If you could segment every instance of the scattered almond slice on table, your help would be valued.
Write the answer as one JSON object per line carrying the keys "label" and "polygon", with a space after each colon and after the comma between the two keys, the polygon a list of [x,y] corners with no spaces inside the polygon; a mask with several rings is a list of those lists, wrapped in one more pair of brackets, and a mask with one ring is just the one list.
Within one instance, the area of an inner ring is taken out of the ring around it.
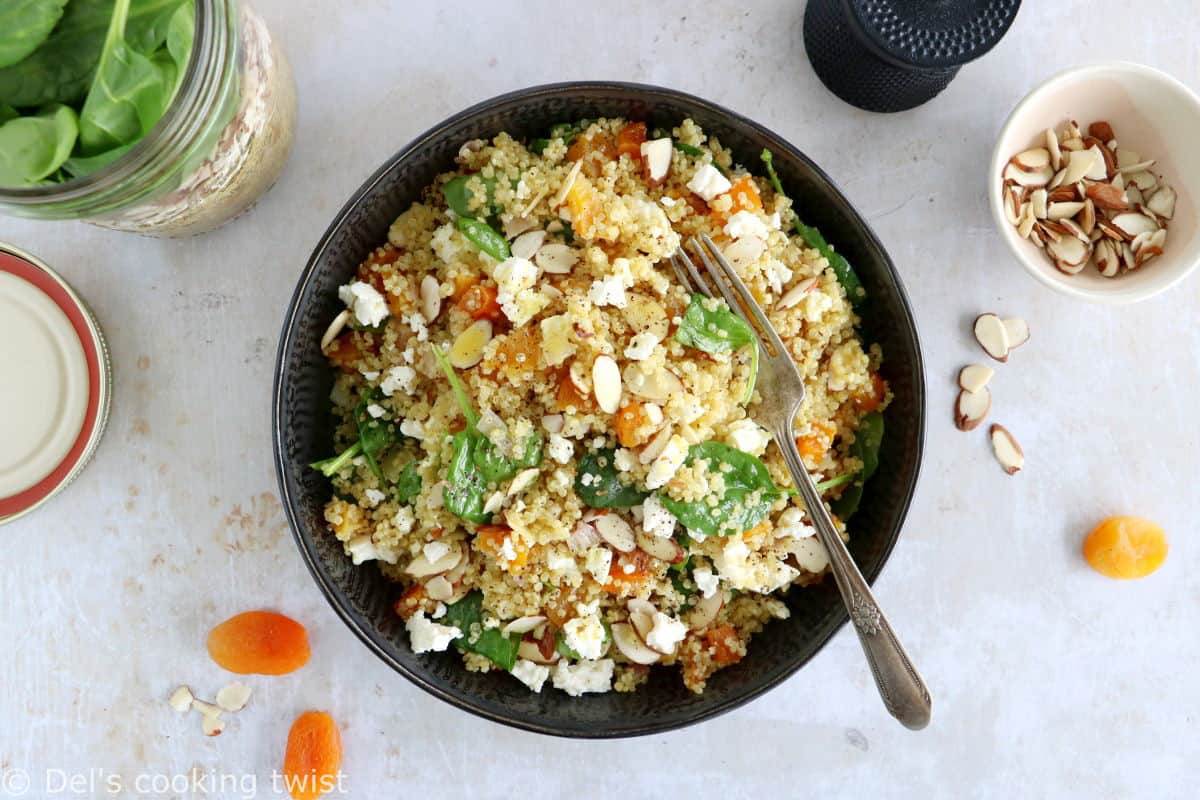
{"label": "scattered almond slice on table", "polygon": [[993,423],[988,431],[995,457],[1005,471],[1010,475],[1016,474],[1023,467],[1024,455],[1022,450],[1011,433],[1002,425]]}
{"label": "scattered almond slice on table", "polygon": [[990,410],[991,402],[991,395],[985,386],[976,391],[961,390],[956,401],[955,414],[956,426],[963,431],[969,431],[975,429],[984,419]]}
{"label": "scattered almond slice on table", "polygon": [[977,392],[984,389],[994,374],[994,369],[983,365],[973,364],[964,367],[959,371],[958,384],[963,391],[970,392]]}
{"label": "scattered almond slice on table", "polygon": [[1058,270],[1066,274],[1079,274],[1091,263],[1104,278],[1138,269],[1164,251],[1168,224],[1174,215],[1177,193],[1150,170],[1157,162],[1120,146],[1111,125],[1103,120],[1091,123],[1085,134],[1073,120],[1058,133],[1049,128],[1043,133],[1043,143],[1012,156],[1001,175],[1004,216],[1020,235],[1042,249]]}

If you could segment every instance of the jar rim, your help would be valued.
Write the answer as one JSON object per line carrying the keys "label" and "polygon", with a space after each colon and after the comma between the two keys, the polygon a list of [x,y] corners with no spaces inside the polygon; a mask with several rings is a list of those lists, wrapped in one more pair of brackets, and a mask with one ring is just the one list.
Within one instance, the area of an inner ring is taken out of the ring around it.
{"label": "jar rim", "polygon": [[237,54],[235,0],[196,0],[196,19],[192,53],[175,96],[161,118],[127,153],[92,173],[62,182],[29,187],[0,187],[0,200],[18,205],[37,206],[84,199],[133,183],[137,177],[181,155],[205,123],[205,115],[218,99],[224,78],[231,70],[231,61]]}

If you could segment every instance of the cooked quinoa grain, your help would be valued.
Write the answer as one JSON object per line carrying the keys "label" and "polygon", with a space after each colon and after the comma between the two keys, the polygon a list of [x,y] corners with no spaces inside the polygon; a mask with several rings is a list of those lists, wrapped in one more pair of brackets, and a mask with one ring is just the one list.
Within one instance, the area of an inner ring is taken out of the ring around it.
{"label": "cooked quinoa grain", "polygon": [[675,277],[667,258],[691,235],[706,233],[721,246],[776,327],[804,377],[807,393],[796,422],[799,450],[834,506],[852,511],[881,435],[879,412],[890,400],[878,346],[865,347],[855,331],[858,317],[824,250],[791,233],[792,204],[765,179],[749,173],[690,119],[669,132],[648,132],[643,123],[603,119],[555,127],[545,139],[520,142],[507,134],[463,144],[454,171],[442,175],[389,229],[388,240],[368,256],[341,295],[350,309],[349,324],[324,349],[337,374],[332,396],[339,454],[314,466],[333,480],[324,518],[355,564],[373,561],[398,587],[396,606],[420,651],[457,648],[469,670],[505,669],[536,692],[546,683],[569,694],[637,690],[655,665],[679,666],[685,685],[701,693],[712,673],[745,657],[751,636],[788,611],[779,594],[818,581],[828,565],[772,437],[752,420],[757,402],[753,337],[721,301],[692,297]]}

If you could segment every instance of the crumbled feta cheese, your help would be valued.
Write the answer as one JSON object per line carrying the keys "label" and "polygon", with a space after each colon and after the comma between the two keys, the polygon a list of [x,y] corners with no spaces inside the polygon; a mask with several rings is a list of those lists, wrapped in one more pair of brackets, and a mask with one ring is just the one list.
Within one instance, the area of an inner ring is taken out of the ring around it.
{"label": "crumbled feta cheese", "polygon": [[385,298],[370,284],[358,280],[347,285],[341,286],[338,291],[338,296],[347,307],[351,309],[357,322],[364,327],[376,327],[390,314]]}
{"label": "crumbled feta cheese", "polygon": [[766,241],[770,232],[759,216],[750,211],[740,210],[731,216],[723,229],[726,235],[733,239],[737,239],[747,236],[752,236]]}
{"label": "crumbled feta cheese", "polygon": [[384,395],[390,397],[399,389],[411,396],[416,391],[416,371],[410,366],[396,366],[387,370],[380,384],[380,389]]}
{"label": "crumbled feta cheese", "polygon": [[411,507],[406,505],[401,507],[397,512],[394,521],[401,534],[407,534],[411,532],[415,523],[415,516]]}
{"label": "crumbled feta cheese", "polygon": [[500,549],[500,554],[503,559],[510,562],[515,561],[518,557],[515,547],[511,539],[511,536],[504,536]]}
{"label": "crumbled feta cheese", "polygon": [[386,499],[387,495],[383,492],[377,489],[371,488],[367,488],[364,493],[365,502],[368,508],[373,508]]}
{"label": "crumbled feta cheese", "polygon": [[629,302],[625,291],[633,286],[634,280],[628,259],[624,258],[618,258],[613,261],[611,270],[605,278],[593,282],[588,292],[588,300],[597,306],[610,306],[618,308],[625,308]]}
{"label": "crumbled feta cheese", "polygon": [[[714,560],[722,578],[737,590],[769,593],[785,586],[800,575],[799,571],[779,559],[772,554],[751,553],[745,542],[739,537],[729,537],[722,550],[715,555]],[[795,540],[801,542],[810,540]]]}
{"label": "crumbled feta cheese", "polygon": [[512,675],[534,692],[540,692],[550,673],[550,668],[525,659],[518,659],[511,671]]}
{"label": "crumbled feta cheese", "polygon": [[629,344],[625,350],[625,357],[636,361],[642,361],[650,357],[660,340],[658,336],[652,331],[645,331],[632,337]]}
{"label": "crumbled feta cheese", "polygon": [[425,436],[425,431],[423,423],[419,421],[406,419],[401,421],[400,428],[401,434],[407,437],[418,440],[424,440]]}
{"label": "crumbled feta cheese", "polygon": [[598,616],[593,614],[588,616],[575,618],[567,621],[563,627],[564,639],[566,644],[583,658],[590,660],[599,659],[602,654],[605,635],[605,630]]}
{"label": "crumbled feta cheese", "polygon": [[520,327],[527,322],[548,303],[548,299],[532,290],[536,283],[539,273],[538,266],[526,259],[515,257],[510,257],[497,266],[492,273],[498,287],[497,300],[506,316],[515,326]]}
{"label": "crumbled feta cheese", "polygon": [[652,403],[645,403],[642,407],[643,412],[646,416],[647,420],[653,425],[659,425],[663,422],[664,418],[662,410],[658,404]]}
{"label": "crumbled feta cheese", "polygon": [[661,204],[665,207],[669,208],[674,206],[677,201],[671,197],[664,195],[660,200]]}
{"label": "crumbled feta cheese", "polygon": [[656,492],[645,499],[642,505],[643,520],[642,525],[645,532],[660,538],[668,538],[673,535],[676,522],[674,515],[665,506]]}
{"label": "crumbled feta cheese", "polygon": [[382,406],[372,403],[367,406],[367,411],[370,416],[375,419],[378,419],[382,417],[386,414],[386,410]]}
{"label": "crumbled feta cheese", "polygon": [[369,561],[378,560],[380,555],[370,535],[360,535],[347,542],[345,546],[346,552],[350,555],[353,564],[357,566]]}
{"label": "crumbled feta cheese", "polygon": [[606,547],[598,546],[588,550],[585,559],[585,568],[598,582],[607,583],[613,559],[613,552]]}
{"label": "crumbled feta cheese", "polygon": [[572,696],[579,696],[585,693],[610,691],[615,664],[611,658],[597,661],[582,661],[575,664],[568,663],[566,659],[562,659],[555,666],[552,679],[553,686]]}
{"label": "crumbled feta cheese", "polygon": [[783,286],[789,282],[793,275],[793,271],[781,261],[777,259],[771,259],[768,263],[765,272],[768,281],[774,293],[778,294],[782,293]]}
{"label": "crumbled feta cheese", "polygon": [[547,450],[550,457],[559,464],[567,464],[574,455],[574,444],[570,440],[559,434],[555,433],[550,435]]}
{"label": "crumbled feta cheese", "polygon": [[572,323],[568,314],[561,314],[543,319],[540,323],[542,336],[541,347],[543,355],[550,366],[557,366],[576,352],[576,345],[571,341]]}
{"label": "crumbled feta cheese", "polygon": [[414,653],[437,652],[445,651],[452,641],[462,637],[463,633],[459,628],[432,622],[425,617],[424,611],[419,611],[406,622],[406,628],[410,637],[410,643]]}
{"label": "crumbled feta cheese", "polygon": [[688,188],[707,202],[711,202],[716,197],[730,190],[732,185],[726,177],[709,162],[701,166],[687,184]]}
{"label": "crumbled feta cheese", "polygon": [[776,538],[793,538],[797,539],[815,536],[816,531],[806,520],[804,511],[792,505],[780,514],[774,531]]}
{"label": "crumbled feta cheese", "polygon": [[436,562],[450,552],[450,546],[443,542],[439,541],[433,541],[423,545],[422,552],[427,560],[431,563]]}
{"label": "crumbled feta cheese", "polygon": [[727,443],[741,451],[757,457],[761,456],[772,439],[772,434],[749,419],[741,419],[731,424],[725,438]]}
{"label": "crumbled feta cheese", "polygon": [[646,644],[653,649],[660,652],[669,654],[674,652],[677,646],[687,634],[688,629],[687,625],[660,611],[654,611],[653,626],[646,637]]}
{"label": "crumbled feta cheese", "polygon": [[661,488],[672,478],[682,465],[687,455],[688,446],[686,440],[678,434],[673,434],[661,452],[651,465],[646,478],[646,487],[651,490]]}
{"label": "crumbled feta cheese", "polygon": [[768,216],[768,227],[773,230],[779,230],[781,227],[781,218],[779,212],[776,211]]}
{"label": "crumbled feta cheese", "polygon": [[719,584],[719,578],[713,573],[711,569],[704,567],[698,567],[693,572],[692,576],[704,599],[710,598],[717,592]]}
{"label": "crumbled feta cheese", "polygon": [[568,573],[573,573],[578,571],[577,564],[574,557],[568,553],[563,553],[555,550],[551,550],[547,553],[546,560],[547,567],[553,572]]}
{"label": "crumbled feta cheese", "polygon": [[438,601],[431,615],[430,615],[432,619],[439,619],[445,616],[447,612],[447,607],[444,602]]}
{"label": "crumbled feta cheese", "polygon": [[637,463],[637,454],[633,451],[625,448],[621,448],[615,451],[614,458],[614,465],[619,472],[628,472],[632,471]]}
{"label": "crumbled feta cheese", "polygon": [[373,370],[365,370],[360,368],[359,372],[367,382],[375,382],[379,377],[381,372]]}
{"label": "crumbled feta cheese", "polygon": [[428,341],[428,331],[425,318],[421,313],[417,312],[403,318],[415,335],[418,342],[423,342]]}

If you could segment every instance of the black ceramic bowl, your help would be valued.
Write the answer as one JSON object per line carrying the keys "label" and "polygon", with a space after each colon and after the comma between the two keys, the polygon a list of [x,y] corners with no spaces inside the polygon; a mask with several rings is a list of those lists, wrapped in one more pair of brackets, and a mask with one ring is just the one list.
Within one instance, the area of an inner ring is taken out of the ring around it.
{"label": "black ceramic bowl", "polygon": [[831,578],[818,587],[793,591],[787,598],[792,618],[774,623],[753,639],[745,660],[714,675],[702,696],[685,690],[676,669],[656,669],[649,683],[633,694],[610,693],[572,698],[548,687],[537,695],[504,673],[477,674],[465,670],[457,653],[413,655],[401,622],[391,609],[398,591],[373,566],[353,567],[323,521],[322,508],[331,493],[328,481],[305,465],[331,453],[331,371],[319,350],[320,337],[340,308],[336,287],[347,282],[368,253],[385,240],[389,225],[439,173],[450,169],[463,142],[505,131],[520,137],[540,136],[556,121],[619,115],[670,128],[689,116],[733,151],[738,162],[758,173],[762,148],[770,148],[781,179],[806,222],[817,225],[856,268],[870,297],[863,311],[865,337],[881,342],[885,353],[884,372],[896,396],[886,413],[887,431],[876,476],[868,484],[860,512],[852,519],[850,549],[866,577],[873,581],[895,544],[916,484],[924,437],[924,372],[912,313],[895,268],[876,236],[822,170],[785,140],[746,118],[696,97],[657,87],[608,83],[572,83],[530,88],[486,101],[437,125],[391,157],[349,200],[321,239],[301,277],[283,326],[274,391],[274,446],[281,494],[297,543],[317,583],[338,614],[373,652],[412,682],[443,700],[490,720],[537,732],[572,737],[617,737],[655,733],[698,722],[731,709],[772,688],[803,666],[848,618]]}

